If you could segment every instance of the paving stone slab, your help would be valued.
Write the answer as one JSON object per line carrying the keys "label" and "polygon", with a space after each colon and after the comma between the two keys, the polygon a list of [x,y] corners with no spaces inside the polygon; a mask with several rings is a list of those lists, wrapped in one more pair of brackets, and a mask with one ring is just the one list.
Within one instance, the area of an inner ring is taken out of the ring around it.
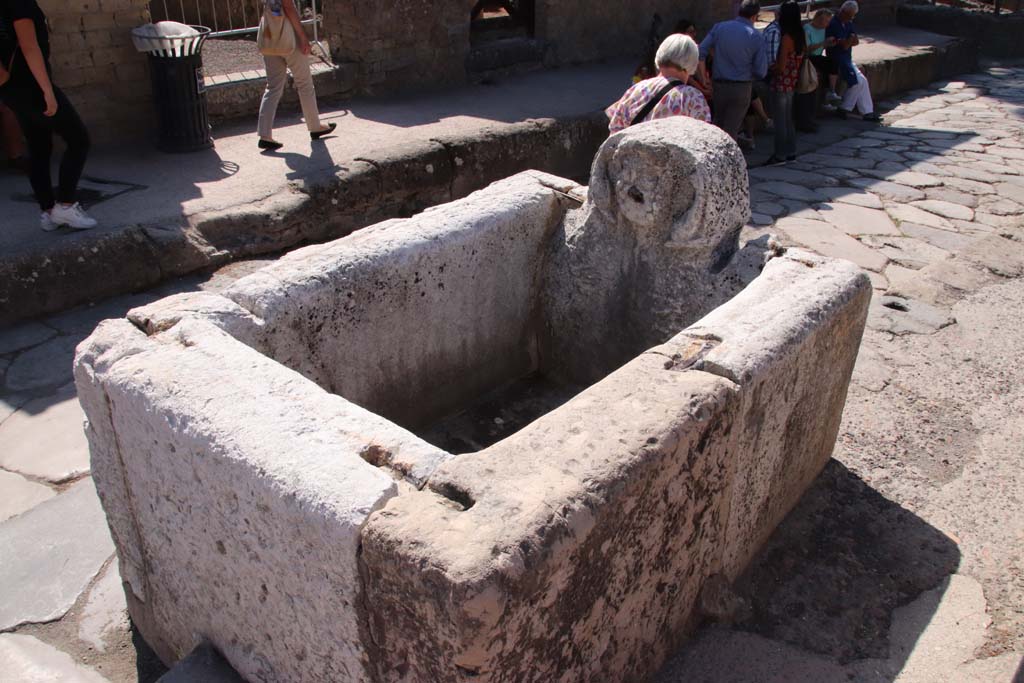
{"label": "paving stone slab", "polygon": [[963,249],[959,256],[964,260],[983,266],[993,273],[1002,277],[1013,278],[1024,276],[1024,245],[1020,242],[995,235],[976,240]]}
{"label": "paving stone slab", "polygon": [[948,175],[959,178],[984,183],[998,182],[1002,177],[1001,175],[977,168],[972,165],[962,164],[950,164],[946,166]]}
{"label": "paving stone slab", "polygon": [[814,190],[802,186],[787,182],[777,181],[767,181],[765,182],[759,182],[753,185],[753,189],[769,193],[784,199],[793,199],[808,202],[819,202],[825,200],[824,196]]}
{"label": "paving stone slab", "polygon": [[886,210],[893,219],[901,223],[908,222],[951,231],[955,231],[955,227],[946,219],[942,217],[909,204],[890,204],[886,206]]}
{"label": "paving stone slab", "polygon": [[926,188],[925,192],[927,199],[942,201],[961,205],[973,209],[977,207],[979,202],[978,197],[974,195],[956,190],[946,186],[940,186],[942,187]]}
{"label": "paving stone slab", "polygon": [[775,226],[792,240],[823,255],[848,260],[865,269],[880,273],[886,266],[887,258],[882,254],[864,245],[840,230],[822,221],[810,221],[795,219],[782,219]]}
{"label": "paving stone slab", "polygon": [[864,170],[874,168],[876,162],[870,159],[850,158],[842,156],[816,153],[804,155],[800,158],[807,162],[830,168],[844,168],[854,170]]}
{"label": "paving stone slab", "polygon": [[956,258],[949,258],[937,263],[931,264],[919,272],[931,279],[941,283],[964,294],[975,292],[1001,279],[982,266],[967,260]]}
{"label": "paving stone slab", "polygon": [[937,177],[923,173],[896,169],[891,171],[887,170],[866,170],[865,174],[872,175],[880,179],[906,186],[920,189],[942,185],[943,181]]}
{"label": "paving stone slab", "polygon": [[1009,161],[1018,162],[1024,161],[1024,150],[1001,145],[999,146],[994,146],[988,149],[986,153],[996,156],[1001,157]]}
{"label": "paving stone slab", "polygon": [[919,271],[903,267],[896,264],[890,263],[884,273],[890,284],[888,293],[906,298],[911,298],[929,303],[949,303],[957,298],[948,295],[946,286],[940,282],[921,275]]}
{"label": "paving stone slab", "polygon": [[8,419],[23,405],[30,399],[26,396],[12,394],[8,394],[0,398],[0,426]]}
{"label": "paving stone slab", "polygon": [[955,219],[969,221],[973,220],[974,216],[974,210],[968,207],[942,200],[928,199],[912,202],[911,205],[942,217],[950,219]]}
{"label": "paving stone slab", "polygon": [[831,167],[817,167],[815,172],[842,180],[847,180],[853,178],[860,178],[861,174],[857,170],[851,169]]}
{"label": "paving stone slab", "polygon": [[879,353],[863,343],[860,348],[851,380],[857,383],[872,392],[878,392],[883,390],[891,383],[894,373],[893,368],[886,363]]}
{"label": "paving stone slab", "polygon": [[899,227],[902,233],[908,237],[919,239],[939,248],[952,252],[958,252],[967,246],[976,238],[951,231],[910,222],[902,222]]}
{"label": "paving stone slab", "polygon": [[861,158],[873,159],[877,161],[882,161],[905,162],[903,154],[892,151],[892,148],[884,149],[874,149],[870,148],[859,151]]}
{"label": "paving stone slab", "polygon": [[38,345],[57,335],[57,331],[51,327],[35,322],[29,322],[4,330],[0,331],[0,355],[18,351]]}
{"label": "paving stone slab", "polygon": [[822,218],[851,236],[866,235],[901,235],[895,223],[884,210],[869,208],[838,202],[815,205],[815,208]]}
{"label": "paving stone slab", "polygon": [[752,212],[749,220],[756,226],[766,226],[774,224],[774,218],[770,215]]}
{"label": "paving stone slab", "polygon": [[838,187],[836,188],[821,188],[817,191],[828,197],[831,202],[840,202],[872,209],[883,209],[883,202],[878,196],[868,192],[857,189]]}
{"label": "paving stone slab", "polygon": [[55,492],[46,486],[30,481],[15,473],[0,470],[0,523],[23,513],[54,496]]}
{"label": "paving stone slab", "polygon": [[109,681],[94,670],[75,663],[71,656],[47,644],[32,636],[6,633],[0,635],[0,679],[6,683],[109,683]]}
{"label": "paving stone slab", "polygon": [[899,202],[907,202],[921,200],[926,197],[923,191],[918,189],[886,180],[870,178],[852,178],[847,181],[850,185],[872,192],[884,199]]}
{"label": "paving stone slab", "polygon": [[50,340],[21,353],[17,356],[5,375],[5,385],[9,392],[27,392],[45,388],[62,386],[72,381],[72,365],[75,349],[80,340],[78,337],[62,336]]}
{"label": "paving stone slab", "polygon": [[72,385],[63,389],[53,396],[30,401],[0,425],[0,466],[8,470],[56,483],[60,483],[88,473],[90,467],[88,446],[83,427],[85,418]]}
{"label": "paving stone slab", "polygon": [[925,241],[909,237],[873,236],[865,236],[860,241],[873,248],[878,249],[893,261],[905,267],[917,270],[948,256],[950,252],[935,246]]}
{"label": "paving stone slab", "polygon": [[117,562],[115,560],[110,562],[100,578],[90,591],[79,621],[78,638],[100,652],[105,652],[108,648],[107,642],[111,635],[128,630],[128,621],[127,605]]}
{"label": "paving stone slab", "polygon": [[788,167],[762,167],[753,169],[749,173],[750,178],[760,181],[779,181],[801,185],[811,188],[817,188],[837,185],[838,181],[831,177],[816,173],[792,169]]}
{"label": "paving stone slab", "polygon": [[993,185],[997,194],[1001,197],[1015,202],[1019,204],[1024,203],[1024,184],[1019,184],[1004,182]]}
{"label": "paving stone slab", "polygon": [[872,301],[869,311],[868,326],[873,329],[899,336],[910,334],[932,334],[943,328],[956,323],[955,319],[946,311],[924,302],[893,296],[883,296]]}
{"label": "paving stone slab", "polygon": [[960,191],[976,195],[984,195],[995,194],[996,190],[989,184],[964,178],[950,177],[944,180],[944,185]]}
{"label": "paving stone slab", "polygon": [[906,167],[909,171],[931,175],[940,178],[949,177],[953,175],[947,164],[942,164],[935,162],[919,162],[909,163]]}
{"label": "paving stone slab", "polygon": [[0,569],[0,630],[9,630],[22,624],[46,622],[61,618],[67,612],[113,554],[114,548],[103,511],[91,480],[85,480],[70,487],[67,491],[19,516],[0,524]]}
{"label": "paving stone slab", "polygon": [[987,212],[984,205],[980,205],[975,212],[974,224],[981,226],[989,226],[994,230],[1011,229],[1022,224],[1022,222],[1019,216],[1002,216]]}
{"label": "paving stone slab", "polygon": [[1024,206],[1014,201],[1003,198],[981,200],[978,211],[1004,217],[1017,216],[1024,214]]}
{"label": "paving stone slab", "polygon": [[775,217],[783,216],[786,212],[786,208],[781,204],[774,202],[764,201],[766,202],[759,202],[752,207],[755,212]]}

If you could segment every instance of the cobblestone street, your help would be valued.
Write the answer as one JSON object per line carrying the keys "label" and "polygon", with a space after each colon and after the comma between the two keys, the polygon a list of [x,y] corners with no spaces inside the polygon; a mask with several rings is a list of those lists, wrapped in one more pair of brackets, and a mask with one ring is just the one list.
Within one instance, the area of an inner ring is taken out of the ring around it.
{"label": "cobblestone street", "polygon": [[[833,460],[728,596],[733,608],[704,625],[657,678],[658,683],[804,681],[1019,681],[1024,675],[1024,476],[1020,446],[1024,439],[1024,127],[1024,67],[996,66],[910,93],[890,103],[883,127],[824,121],[822,127],[844,132],[785,166],[750,169],[752,217],[742,236],[746,241],[772,234],[781,242],[852,261],[869,273],[876,291]],[[260,260],[235,263],[210,276],[185,278],[139,295],[124,296],[0,331],[0,578],[0,680],[154,681],[164,670],[130,630],[111,540],[89,476],[88,452],[71,374],[73,351],[99,321],[179,290],[219,289],[263,264]]]}

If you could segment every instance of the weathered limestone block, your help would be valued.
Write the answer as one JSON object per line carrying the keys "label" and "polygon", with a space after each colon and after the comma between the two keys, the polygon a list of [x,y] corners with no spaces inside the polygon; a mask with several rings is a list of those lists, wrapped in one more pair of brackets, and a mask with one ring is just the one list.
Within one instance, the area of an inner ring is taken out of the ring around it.
{"label": "weathered limestone block", "polygon": [[735,385],[708,373],[667,371],[662,357],[646,353],[522,431],[489,449],[455,459],[440,468],[426,490],[398,498],[371,519],[364,533],[363,560],[375,650],[371,658],[378,681],[640,681],[676,648],[693,622],[691,610],[704,578],[720,570],[722,540],[728,515],[727,493],[734,454],[730,435],[739,403]]}
{"label": "weathered limestone block", "polygon": [[[93,472],[115,541],[132,618],[168,665],[207,640],[249,681],[453,681],[639,681],[658,668],[696,623],[699,591],[709,578],[735,577],[826,462],[833,445],[870,298],[871,282],[851,264],[796,251],[783,254],[768,240],[737,245],[749,208],[743,160],[732,141],[707,124],[677,118],[636,127],[607,141],[596,161],[589,193],[571,181],[528,171],[412,218],[385,222],[338,241],[300,250],[234,284],[222,294],[183,294],[129,312],[127,321],[107,321],[79,348],[75,378],[88,423]],[[557,386],[558,407],[490,446],[455,455],[422,440],[432,421],[491,400],[497,390],[537,376]]]}
{"label": "weathered limestone block", "polygon": [[580,382],[593,382],[646,348],[665,340],[735,294],[745,284],[729,266],[738,248],[738,235],[751,214],[747,174],[741,151],[719,128],[686,117],[655,121],[613,136],[603,145],[594,162],[587,204],[567,216],[563,230],[555,244],[545,292],[549,354],[545,360],[553,371]]}
{"label": "weathered limestone block", "polygon": [[704,581],[718,572],[734,579],[825,464],[831,454],[871,295],[870,281],[854,265],[796,252],[770,261],[763,275],[735,298],[665,344],[641,355],[564,406],[490,449],[452,459],[439,468],[424,491],[392,500],[366,527],[363,550],[378,680],[513,681],[644,681],[679,644],[696,618],[696,598]]}
{"label": "weathered limestone block", "polygon": [[390,436],[376,431],[373,417],[246,346],[202,320],[185,320],[164,334],[148,338],[121,321],[106,322],[80,349],[75,378],[88,416],[94,478],[115,537],[133,619],[165,662],[185,656],[201,639],[210,638],[247,680],[366,680],[360,633],[361,594],[356,562],[360,530],[368,515],[397,493],[395,481],[360,458],[360,453]]}
{"label": "weathered limestone block", "polygon": [[730,379],[741,387],[743,398],[734,434],[738,440],[730,517],[723,541],[725,573],[734,580],[829,460],[837,436],[846,395],[860,344],[872,291],[869,278],[850,262],[831,260],[800,249],[769,261],[761,275],[731,301],[717,309],[665,344],[659,351],[684,358],[698,355],[692,367]]}
{"label": "weathered limestone block", "polygon": [[523,172],[464,199],[429,210],[409,220],[392,220],[360,231],[343,240],[298,250],[230,287],[224,294],[258,317],[265,327],[269,355],[329,390],[403,425],[421,425],[446,413],[493,386],[528,373],[536,364],[538,319],[536,312],[548,241],[571,201],[551,188],[544,174]]}

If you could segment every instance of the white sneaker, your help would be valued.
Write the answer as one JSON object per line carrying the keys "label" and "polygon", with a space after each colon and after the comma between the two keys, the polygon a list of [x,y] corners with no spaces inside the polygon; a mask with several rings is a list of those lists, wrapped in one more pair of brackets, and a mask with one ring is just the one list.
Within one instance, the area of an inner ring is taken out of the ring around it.
{"label": "white sneaker", "polygon": [[833,104],[837,104],[842,101],[842,97],[838,95],[835,91],[829,91],[826,96],[826,101]]}
{"label": "white sneaker", "polygon": [[52,218],[49,212],[45,211],[41,213],[40,220],[40,228],[47,233],[55,230],[60,226],[53,222]]}
{"label": "white sneaker", "polygon": [[65,225],[72,228],[81,230],[94,228],[97,224],[96,220],[88,216],[77,202],[69,206],[59,203],[54,206],[50,213],[51,221],[56,225]]}

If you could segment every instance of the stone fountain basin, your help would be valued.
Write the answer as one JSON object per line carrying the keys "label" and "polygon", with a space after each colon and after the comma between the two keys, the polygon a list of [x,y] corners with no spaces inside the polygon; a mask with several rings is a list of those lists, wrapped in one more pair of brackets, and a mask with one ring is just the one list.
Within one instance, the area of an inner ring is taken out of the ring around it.
{"label": "stone fountain basin", "polygon": [[[641,681],[671,654],[697,622],[697,594],[709,576],[735,578],[824,466],[833,448],[871,294],[870,280],[850,263],[760,244],[736,251],[736,235],[746,216],[746,175],[731,141],[702,123],[670,119],[613,137],[599,155],[590,192],[568,180],[529,171],[412,218],[385,222],[331,243],[298,250],[222,292],[177,295],[101,324],[77,351],[75,375],[91,448],[93,474],[115,542],[132,619],[166,664],[175,662],[208,640],[249,681]],[[573,397],[482,449],[454,454],[421,438],[435,424],[494,390],[534,372],[572,390]],[[611,157],[632,145],[686,155],[675,186],[641,186]],[[606,277],[586,259],[592,234],[627,245],[628,257]],[[715,192],[700,178],[718,165],[728,166]],[[697,239],[688,232],[704,199],[719,216],[697,217]],[[724,226],[707,239],[702,230],[713,218]]]}

